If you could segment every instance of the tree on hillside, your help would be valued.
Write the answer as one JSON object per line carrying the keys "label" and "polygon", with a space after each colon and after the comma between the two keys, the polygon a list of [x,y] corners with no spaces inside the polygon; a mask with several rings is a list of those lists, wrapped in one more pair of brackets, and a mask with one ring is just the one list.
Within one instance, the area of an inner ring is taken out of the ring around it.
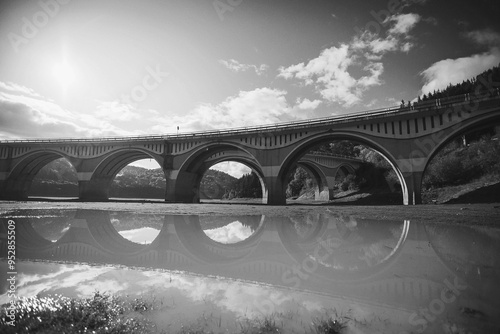
{"label": "tree on hillside", "polygon": [[312,150],[314,151],[321,152],[351,157],[358,157],[360,152],[359,145],[353,141],[347,140],[342,140],[333,142],[323,144]]}
{"label": "tree on hillside", "polygon": [[222,199],[225,193],[231,189],[232,189],[237,179],[230,175],[226,173],[212,169],[208,169],[205,173],[200,183],[201,198],[218,199]]}
{"label": "tree on hillside", "polygon": [[257,198],[262,197],[262,190],[260,181],[257,175],[253,171],[250,173],[242,176],[234,182],[232,186],[226,190],[223,197],[224,199],[241,198]]}
{"label": "tree on hillside", "polygon": [[422,96],[422,101],[437,99],[466,94],[477,94],[482,96],[486,94],[493,95],[498,95],[500,87],[500,63],[499,65],[481,73],[475,77],[456,84],[450,84],[444,89],[431,92]]}
{"label": "tree on hillside", "polygon": [[293,197],[300,196],[302,192],[303,192],[314,187],[315,183],[308,173],[302,167],[297,167],[294,172],[290,173],[291,177],[289,180],[288,185],[286,191],[286,197]]}

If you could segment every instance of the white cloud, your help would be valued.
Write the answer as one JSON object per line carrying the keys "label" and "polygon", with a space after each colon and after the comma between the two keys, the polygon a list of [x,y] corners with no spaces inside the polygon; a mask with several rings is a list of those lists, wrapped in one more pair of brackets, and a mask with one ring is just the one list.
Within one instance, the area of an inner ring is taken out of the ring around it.
{"label": "white cloud", "polygon": [[[419,14],[396,14],[386,19],[390,26],[385,37],[365,31],[357,35],[348,43],[344,43],[339,46],[333,46],[323,50],[319,56],[307,62],[303,62],[286,67],[280,67],[278,76],[287,80],[296,79],[306,85],[314,86],[315,90],[325,101],[338,103],[345,107],[350,107],[360,102],[364,92],[372,87],[382,84],[381,76],[384,70],[382,59],[386,53],[398,51],[409,52],[413,45],[409,33],[420,20]],[[351,74],[354,70],[361,70],[362,75],[355,77]]]}
{"label": "white cloud", "polygon": [[131,121],[135,119],[139,119],[142,117],[138,112],[132,105],[124,103],[117,101],[107,101],[105,102],[101,102],[96,108],[95,115],[102,118],[107,120],[118,121]]}
{"label": "white cloud", "polygon": [[26,138],[51,138],[74,137],[91,137],[124,135],[128,133],[101,119],[88,115],[74,113],[63,108],[51,101],[44,98],[30,89],[16,84],[0,82],[0,87],[4,92],[0,91],[0,137],[3,139]]}
{"label": "white cloud", "polygon": [[234,59],[224,60],[220,59],[219,62],[220,63],[229,69],[234,72],[242,72],[250,70],[254,70],[257,75],[261,75],[263,74],[268,70],[269,66],[265,64],[262,64],[258,66],[250,64],[243,64]]}
{"label": "white cloud", "polygon": [[483,30],[478,30],[472,31],[465,33],[465,37],[471,40],[475,43],[479,45],[494,46],[500,46],[500,33],[497,32],[490,29],[485,29]]}
{"label": "white cloud", "polygon": [[395,22],[394,26],[389,29],[389,35],[402,34],[408,34],[409,31],[414,28],[416,24],[420,21],[420,15],[412,13],[407,14],[402,14],[393,16],[389,19],[394,22]]}
{"label": "white cloud", "polygon": [[386,21],[392,25],[388,30],[385,37],[366,31],[354,37],[352,42],[350,44],[353,50],[365,50],[368,54],[372,53],[378,55],[382,55],[388,52],[399,51],[408,52],[413,47],[413,43],[411,43],[412,37],[409,33],[422,18],[417,14],[410,13],[408,14],[401,14],[388,17]]}
{"label": "white cloud", "polygon": [[286,91],[264,87],[249,91],[240,91],[238,95],[230,97],[216,105],[210,104],[201,104],[189,113],[181,116],[175,116],[166,118],[162,117],[157,118],[158,125],[154,126],[151,130],[157,133],[175,133],[178,125],[180,128],[180,132],[184,132],[208,130],[217,130],[238,127],[244,127],[271,124],[308,118],[316,102],[311,102],[307,111],[294,105],[289,105],[286,99]]}
{"label": "white cloud", "polygon": [[376,99],[372,99],[370,102],[365,105],[368,108],[370,108],[374,106],[378,103],[378,100]]}
{"label": "white cloud", "polygon": [[312,101],[306,98],[304,98],[301,102],[299,98],[297,101],[297,103],[296,107],[303,110],[313,110],[317,108],[322,102],[323,101],[319,100],[316,99]]}
{"label": "white cloud", "polygon": [[2,89],[11,92],[15,92],[15,93],[27,95],[33,97],[40,98],[42,97],[31,89],[27,87],[10,82],[1,82],[0,80],[0,89]]}
{"label": "white cloud", "polygon": [[365,44],[369,46],[369,47],[372,52],[376,54],[382,54],[390,51],[394,51],[396,50],[398,45],[398,41],[397,39],[392,37],[387,37],[389,38],[379,38],[373,39]]}
{"label": "white cloud", "polygon": [[204,232],[207,236],[216,241],[221,243],[228,244],[236,243],[244,240],[251,236],[253,232],[249,227],[245,226],[238,221],[236,221],[227,225],[217,228],[204,230]]}
{"label": "white cloud", "polygon": [[486,70],[498,65],[500,62],[500,50],[497,48],[492,48],[490,51],[483,53],[455,59],[447,59],[436,62],[420,73],[423,77],[425,82],[421,90],[423,95],[436,90],[445,88],[450,84],[455,84],[471,78]]}
{"label": "white cloud", "polygon": [[117,232],[122,236],[127,239],[135,243],[144,244],[150,244],[156,239],[160,232],[160,230],[149,227],[143,227],[141,228],[128,230]]}
{"label": "white cloud", "polygon": [[228,174],[234,177],[239,178],[244,175],[247,174],[251,173],[251,169],[245,165],[237,162],[229,161],[225,161],[212,166],[210,169],[212,169],[220,171]]}
{"label": "white cloud", "polygon": [[322,51],[320,55],[306,64],[302,63],[286,68],[281,68],[279,76],[286,78],[294,77],[305,81],[305,85],[315,83],[321,96],[327,101],[336,102],[348,107],[358,103],[361,99],[362,92],[372,86],[380,84],[380,76],[383,70],[383,65],[380,63],[370,63],[363,68],[369,74],[356,80],[349,72],[348,68],[353,65],[356,57],[357,57],[347,44],[344,44],[339,47],[331,47]]}

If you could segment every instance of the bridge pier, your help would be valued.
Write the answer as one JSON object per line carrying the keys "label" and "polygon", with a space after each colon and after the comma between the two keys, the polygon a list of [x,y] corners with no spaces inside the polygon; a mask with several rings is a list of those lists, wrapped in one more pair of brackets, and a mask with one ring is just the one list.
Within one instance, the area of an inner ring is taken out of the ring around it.
{"label": "bridge pier", "polygon": [[31,184],[32,178],[26,177],[21,177],[14,180],[9,180],[1,181],[0,186],[1,191],[0,192],[0,198],[8,200],[24,200],[28,198],[28,194],[29,188]]}
{"label": "bridge pier", "polygon": [[79,199],[86,201],[105,201],[109,199],[109,192],[110,180],[105,179],[101,177],[100,179],[86,180],[78,180],[79,186]]}
{"label": "bridge pier", "polygon": [[404,199],[404,205],[415,205],[422,204],[421,189],[422,180],[423,176],[423,172],[410,172],[408,173],[403,173],[403,177],[406,184],[407,190],[407,195],[403,191]]}
{"label": "bridge pier", "polygon": [[286,205],[285,185],[281,177],[278,176],[279,168],[278,166],[266,166],[261,168],[264,176],[265,183],[267,187],[267,205]]}
{"label": "bridge pier", "polygon": [[200,202],[198,185],[199,177],[197,173],[175,170],[165,170],[166,180],[166,188],[165,201],[169,202],[182,203],[198,203]]}
{"label": "bridge pier", "polygon": [[335,176],[326,176],[326,185],[323,190],[319,192],[318,197],[317,195],[316,200],[324,200],[329,201],[334,199],[334,198]]}

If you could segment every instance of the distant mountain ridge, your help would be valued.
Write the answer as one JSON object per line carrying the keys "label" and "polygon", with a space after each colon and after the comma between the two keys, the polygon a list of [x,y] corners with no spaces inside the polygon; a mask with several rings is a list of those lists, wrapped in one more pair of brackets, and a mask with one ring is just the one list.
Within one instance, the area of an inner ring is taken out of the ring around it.
{"label": "distant mountain ridge", "polygon": [[[122,169],[112,182],[109,192],[109,197],[165,199],[166,180],[162,168],[150,169],[129,165]],[[69,197],[78,197],[78,184],[76,172],[71,164],[66,160],[62,158],[49,163],[39,171],[33,181],[30,191],[30,196]],[[202,199],[215,199],[230,198],[255,195],[261,197],[260,184],[254,173],[245,175],[238,179],[221,171],[208,169],[200,183],[200,195]]]}

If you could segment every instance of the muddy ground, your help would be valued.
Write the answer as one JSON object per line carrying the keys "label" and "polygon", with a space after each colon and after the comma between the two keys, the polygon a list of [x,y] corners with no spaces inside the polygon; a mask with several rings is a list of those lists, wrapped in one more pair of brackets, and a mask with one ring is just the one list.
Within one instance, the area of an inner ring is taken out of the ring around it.
{"label": "muddy ground", "polygon": [[96,202],[64,201],[40,201],[35,200],[22,202],[10,201],[0,201],[0,214],[5,217],[10,212],[20,209],[87,209],[117,211],[127,211],[141,213],[165,214],[202,215],[221,215],[225,216],[240,215],[253,215],[260,214],[272,217],[295,216],[295,217],[304,216],[311,213],[326,213],[334,215],[343,215],[361,219],[394,220],[409,220],[413,222],[479,225],[496,225],[500,227],[500,203],[474,204],[419,205],[415,206],[391,205],[341,205],[328,203],[316,204],[309,202],[297,203],[297,202],[282,206],[272,206],[251,202],[237,204],[216,202],[196,204],[184,204],[144,201],[118,201]]}

